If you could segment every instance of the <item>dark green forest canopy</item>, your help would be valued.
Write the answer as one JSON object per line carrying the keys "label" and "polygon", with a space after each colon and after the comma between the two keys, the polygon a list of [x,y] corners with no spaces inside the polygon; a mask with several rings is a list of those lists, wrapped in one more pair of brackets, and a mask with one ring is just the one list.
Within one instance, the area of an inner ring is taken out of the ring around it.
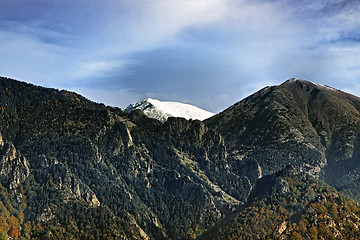
{"label": "dark green forest canopy", "polygon": [[0,157],[1,161],[0,228],[1,238],[30,239],[265,239],[359,239],[360,215],[358,201],[360,196],[359,171],[360,102],[359,98],[340,91],[301,80],[292,79],[278,86],[265,88],[211,118],[204,121],[170,118],[164,123],[148,118],[140,111],[125,113],[120,109],[93,102],[73,92],[44,88],[5,78],[0,78]]}

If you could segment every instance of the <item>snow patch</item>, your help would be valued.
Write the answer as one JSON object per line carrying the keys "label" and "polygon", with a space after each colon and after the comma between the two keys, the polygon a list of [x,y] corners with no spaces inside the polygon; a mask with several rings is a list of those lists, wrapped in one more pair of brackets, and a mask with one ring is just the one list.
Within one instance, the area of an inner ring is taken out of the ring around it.
{"label": "snow patch", "polygon": [[337,91],[337,89],[324,85],[313,82],[307,80],[296,78],[291,78],[293,79],[289,79],[288,82],[291,83],[301,82],[304,83],[309,83],[314,85],[319,88],[327,89],[328,90],[332,90],[333,92],[333,90]]}
{"label": "snow patch", "polygon": [[199,108],[192,105],[183,103],[167,101],[162,101],[150,98],[148,98],[139,102],[131,104],[123,111],[130,112],[138,109],[143,111],[148,117],[156,119],[164,122],[170,117],[181,117],[187,119],[191,119],[204,120],[213,116],[215,114]]}

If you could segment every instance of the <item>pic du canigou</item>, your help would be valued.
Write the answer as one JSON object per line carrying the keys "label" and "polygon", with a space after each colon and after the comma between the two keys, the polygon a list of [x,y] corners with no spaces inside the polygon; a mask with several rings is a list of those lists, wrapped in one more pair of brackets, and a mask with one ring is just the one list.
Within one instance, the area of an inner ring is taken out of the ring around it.
{"label": "pic du canigou", "polygon": [[291,79],[278,86],[266,87],[230,107],[222,112],[202,121],[168,116],[160,120],[147,117],[144,109],[124,110],[93,102],[75,93],[40,87],[6,78],[0,78],[0,215],[0,239],[360,239],[360,102],[360,98],[332,88],[299,79]]}

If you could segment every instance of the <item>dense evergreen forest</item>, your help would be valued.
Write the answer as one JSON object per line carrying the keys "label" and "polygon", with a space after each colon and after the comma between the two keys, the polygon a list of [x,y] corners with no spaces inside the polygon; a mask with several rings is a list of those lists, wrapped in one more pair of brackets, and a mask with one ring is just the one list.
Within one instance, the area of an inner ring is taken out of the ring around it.
{"label": "dense evergreen forest", "polygon": [[40,87],[6,78],[0,78],[0,239],[25,239],[358,239],[360,222],[360,179],[360,99],[344,92],[297,79],[291,79],[280,85],[265,88],[205,121],[170,118],[165,122],[148,118],[140,111],[125,113],[120,109],[93,102],[73,92]]}

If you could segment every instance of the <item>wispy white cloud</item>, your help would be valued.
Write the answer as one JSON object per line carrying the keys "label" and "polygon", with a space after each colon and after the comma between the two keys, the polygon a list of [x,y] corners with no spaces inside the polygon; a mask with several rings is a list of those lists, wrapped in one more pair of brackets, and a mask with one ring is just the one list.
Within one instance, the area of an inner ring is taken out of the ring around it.
{"label": "wispy white cloud", "polygon": [[67,75],[58,68],[66,68],[66,64],[70,64],[67,59],[72,55],[65,47],[40,42],[30,37],[15,33],[4,32],[0,31],[0,54],[2,58],[0,66],[0,74],[19,79],[29,81],[46,86],[55,86],[63,81],[60,79]]}
{"label": "wispy white cloud", "polygon": [[[145,86],[156,84],[154,88],[149,87],[154,97],[168,96],[180,99],[189,99],[210,109],[210,101],[201,101],[209,95],[216,96],[215,111],[230,104],[224,102],[242,97],[262,86],[279,83],[291,77],[302,77],[341,88],[340,82],[359,82],[359,72],[360,8],[360,1],[333,0],[329,1],[263,0],[242,0],[238,1],[224,0],[138,0],[107,0],[101,1],[89,0],[67,1],[38,0],[0,1],[0,54],[4,56],[0,63],[0,75],[6,75],[46,86],[63,87],[81,86],[89,88],[93,84],[108,89],[128,88],[133,85],[133,90],[125,92],[127,97],[134,96],[141,97],[147,94]],[[197,97],[190,97],[189,85],[193,89],[200,89]],[[95,94],[88,89],[86,94]]]}
{"label": "wispy white cloud", "polygon": [[131,61],[129,60],[125,62],[126,61],[118,60],[113,60],[109,61],[99,61],[81,62],[78,67],[77,70],[71,77],[74,78],[84,79],[85,78],[98,78],[100,77],[105,78],[110,76],[115,73],[119,74],[120,73],[124,74],[127,70],[127,69],[130,64],[135,65],[136,63],[135,61]]}

